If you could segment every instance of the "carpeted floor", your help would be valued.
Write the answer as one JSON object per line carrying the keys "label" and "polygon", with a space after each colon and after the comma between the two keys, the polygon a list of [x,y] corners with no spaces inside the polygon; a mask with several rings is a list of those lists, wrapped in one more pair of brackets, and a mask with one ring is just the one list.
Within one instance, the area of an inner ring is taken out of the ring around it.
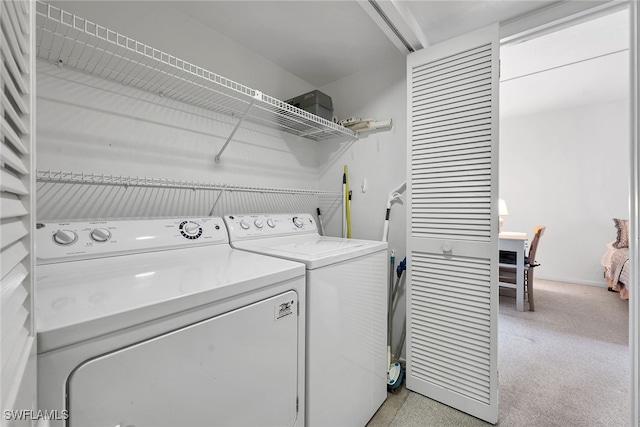
{"label": "carpeted floor", "polygon": [[[499,343],[499,426],[628,426],[629,419],[628,302],[604,288],[535,279],[536,312],[516,312],[514,298],[500,296]],[[413,392],[400,391],[392,394],[367,427],[486,426],[484,422]]]}

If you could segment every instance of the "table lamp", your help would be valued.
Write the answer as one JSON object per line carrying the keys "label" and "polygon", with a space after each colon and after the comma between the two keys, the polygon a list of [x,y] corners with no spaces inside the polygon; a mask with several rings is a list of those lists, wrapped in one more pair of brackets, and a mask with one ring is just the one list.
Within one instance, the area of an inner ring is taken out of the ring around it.
{"label": "table lamp", "polygon": [[505,199],[499,199],[499,217],[500,215],[499,222],[499,232],[502,232],[504,220],[503,220],[502,216],[507,216],[508,212],[506,204],[504,200]]}

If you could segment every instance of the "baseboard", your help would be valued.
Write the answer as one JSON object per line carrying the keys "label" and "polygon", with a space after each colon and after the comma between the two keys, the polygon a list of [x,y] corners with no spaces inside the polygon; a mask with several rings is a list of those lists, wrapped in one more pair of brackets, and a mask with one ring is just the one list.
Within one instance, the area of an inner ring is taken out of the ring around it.
{"label": "baseboard", "polygon": [[561,282],[572,283],[591,286],[602,287],[607,288],[608,286],[604,279],[601,281],[592,281],[581,279],[570,278],[564,277],[558,277],[548,276],[536,274],[535,278],[543,280],[556,281]]}

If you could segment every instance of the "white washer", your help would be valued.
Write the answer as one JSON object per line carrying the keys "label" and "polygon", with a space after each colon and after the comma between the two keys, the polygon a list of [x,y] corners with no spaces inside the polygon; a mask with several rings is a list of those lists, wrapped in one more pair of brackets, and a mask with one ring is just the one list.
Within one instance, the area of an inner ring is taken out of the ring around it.
{"label": "white washer", "polygon": [[315,221],[311,215],[230,215],[224,217],[229,232],[231,244],[234,248],[305,263],[307,272],[306,385],[306,426],[312,427],[365,426],[387,397],[387,352],[386,348],[387,328],[387,277],[388,270],[387,243],[383,242],[325,237],[318,235]]}
{"label": "white washer", "polygon": [[166,219],[40,223],[36,232],[37,275],[38,397],[40,409],[56,415],[54,424],[74,427],[107,426],[304,426],[305,265],[231,249],[228,243],[228,235],[222,218],[193,218],[188,219]]}

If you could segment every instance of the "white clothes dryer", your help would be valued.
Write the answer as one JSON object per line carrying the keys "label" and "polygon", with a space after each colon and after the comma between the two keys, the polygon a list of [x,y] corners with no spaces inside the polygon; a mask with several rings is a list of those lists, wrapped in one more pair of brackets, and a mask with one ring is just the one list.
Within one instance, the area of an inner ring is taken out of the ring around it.
{"label": "white clothes dryer", "polygon": [[231,245],[238,249],[304,263],[307,271],[306,278],[307,291],[306,298],[307,317],[306,338],[306,426],[313,427],[365,426],[387,397],[387,289],[388,263],[386,242],[324,237],[318,235],[315,219],[309,214],[291,215],[274,214],[270,215],[229,215],[224,217],[229,233]]}
{"label": "white clothes dryer", "polygon": [[228,235],[222,218],[202,218],[38,223],[36,232],[37,278],[38,408],[60,414],[52,425],[72,427],[109,426],[226,426],[304,426],[305,265],[231,249],[228,243]]}

